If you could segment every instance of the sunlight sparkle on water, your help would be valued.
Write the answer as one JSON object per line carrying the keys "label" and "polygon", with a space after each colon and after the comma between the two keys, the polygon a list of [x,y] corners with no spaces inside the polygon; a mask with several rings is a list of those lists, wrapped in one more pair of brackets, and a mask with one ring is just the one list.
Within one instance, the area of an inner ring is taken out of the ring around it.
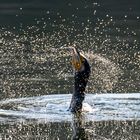
{"label": "sunlight sparkle on water", "polygon": [[[58,25],[57,20],[53,20],[50,24],[46,19],[52,20],[50,15],[52,11],[48,10],[46,13],[47,18],[44,16],[39,19],[35,17],[35,23],[24,28],[23,23],[18,32],[16,32],[17,28],[13,26],[13,30],[2,28],[0,31],[1,40],[0,38],[1,49],[0,47],[2,69],[5,74],[6,75],[2,75],[2,80],[4,84],[2,86],[2,91],[4,95],[8,95],[14,97],[17,91],[18,95],[16,96],[25,96],[26,92],[34,92],[35,95],[49,93],[53,93],[60,92],[64,93],[68,92],[72,92],[72,82],[73,80],[71,76],[66,78],[67,75],[72,75],[72,69],[70,63],[70,58],[68,54],[63,51],[58,50],[60,46],[76,43],[79,47],[79,48],[85,52],[91,60],[91,65],[94,65],[93,69],[93,73],[90,81],[88,85],[87,91],[91,93],[94,92],[124,92],[137,91],[139,90],[138,81],[139,77],[136,77],[140,65],[138,48],[139,42],[137,36],[140,32],[136,29],[132,29],[124,26],[124,27],[121,26],[121,22],[117,22],[114,17],[107,13],[104,18],[97,18],[96,22],[93,25],[93,21],[91,18],[87,18],[86,22],[82,21],[81,26],[77,24],[76,20],[79,16],[75,13],[71,14],[72,20],[66,18],[62,18],[63,16],[60,11],[56,13],[57,17],[61,21]],[[96,8],[101,5],[97,3],[93,3],[93,12],[96,16],[98,12]],[[46,79],[50,82],[43,84],[41,81],[41,79]],[[29,79],[40,79],[37,83]],[[125,20],[129,19],[128,15],[123,15]],[[68,3],[68,6],[72,7],[72,3]],[[19,90],[15,87],[19,84]],[[75,8],[79,11],[81,9],[78,7]],[[126,85],[123,83],[128,83],[130,87]],[[87,2],[86,4],[87,8],[89,6]],[[23,8],[21,7],[18,9],[23,10]],[[129,35],[129,39],[125,37]],[[128,73],[130,69],[132,72]],[[136,19],[139,19],[138,15]],[[69,25],[66,23],[69,22]],[[24,80],[28,79],[28,81]],[[65,84],[63,83],[65,80]]]}
{"label": "sunlight sparkle on water", "polygon": [[[140,97],[140,85],[139,81],[140,77],[140,54],[139,50],[140,40],[139,8],[134,8],[135,5],[128,2],[120,6],[120,2],[125,3],[125,1],[121,2],[116,1],[114,5],[113,1],[102,1],[102,3],[86,1],[74,1],[68,2],[56,1],[56,6],[52,0],[48,5],[49,1],[37,1],[9,3],[6,7],[6,2],[0,2],[2,7],[0,16],[2,16],[1,24],[6,20],[3,26],[0,30],[0,97],[0,125],[2,129],[0,131],[0,139],[59,139],[64,140],[82,136],[86,139],[104,140],[107,139],[113,140],[124,139],[139,139],[140,121],[139,105]],[[86,90],[86,96],[84,102],[84,110],[79,118],[67,111],[73,91],[74,75],[71,65],[71,58],[68,52],[61,48],[73,45],[77,45],[79,49],[89,60],[91,67],[91,75]],[[13,15],[14,25],[12,25],[13,21],[8,19]],[[44,3],[47,3],[47,8],[46,8]],[[118,8],[116,3],[119,3]],[[11,22],[7,23],[8,20]],[[30,6],[32,7],[30,11]]]}

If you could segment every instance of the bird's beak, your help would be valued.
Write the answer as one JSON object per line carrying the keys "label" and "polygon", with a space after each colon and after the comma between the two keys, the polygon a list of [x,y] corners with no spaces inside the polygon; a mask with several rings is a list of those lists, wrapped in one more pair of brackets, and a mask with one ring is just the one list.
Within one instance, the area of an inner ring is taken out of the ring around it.
{"label": "bird's beak", "polygon": [[79,52],[78,53],[75,47],[62,47],[61,49],[65,50],[66,51],[70,52],[70,53],[72,57],[72,63],[73,67],[77,70],[80,70],[82,65],[82,62]]}
{"label": "bird's beak", "polygon": [[71,56],[76,60],[74,61],[80,61],[80,55],[74,47],[62,47],[59,49],[62,49],[69,52]]}

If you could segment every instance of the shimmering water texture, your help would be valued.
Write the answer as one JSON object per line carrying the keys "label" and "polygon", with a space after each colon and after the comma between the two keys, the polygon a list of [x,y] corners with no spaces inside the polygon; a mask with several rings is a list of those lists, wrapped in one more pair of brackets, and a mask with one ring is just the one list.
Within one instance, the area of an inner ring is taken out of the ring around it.
{"label": "shimmering water texture", "polygon": [[[37,97],[25,98],[13,99],[5,100],[0,102],[0,121],[5,123],[13,121],[21,121],[31,119],[40,121],[51,122],[70,122],[72,121],[72,117],[73,115],[68,111],[67,110],[69,106],[70,102],[71,95],[65,94],[63,95],[49,95]],[[139,120],[140,118],[140,95],[139,93],[133,94],[135,93],[131,94],[108,94],[96,95],[88,94],[85,101],[83,106],[83,110],[82,114],[84,115],[85,119],[86,122],[93,121],[103,121],[118,120],[116,121],[123,120]]]}
{"label": "shimmering water texture", "polygon": [[[90,77],[90,81],[87,89],[89,93],[109,92],[122,93],[140,92],[140,86],[139,82],[140,76],[139,72],[140,70],[140,51],[139,53],[140,24],[138,16],[132,17],[125,15],[119,19],[112,16],[107,13],[104,17],[97,15],[96,10],[101,5],[97,3],[93,3],[93,7],[89,7],[95,12],[95,18],[87,16],[86,20],[81,21],[80,16],[77,16],[75,12],[68,18],[63,18],[60,12],[52,13],[49,11],[41,18],[35,18],[32,24],[29,25],[22,22],[17,26],[7,27],[2,27],[0,30],[0,86],[1,98],[11,98],[48,94],[65,93],[72,92],[72,69],[70,63],[70,56],[64,51],[59,49],[60,47],[75,44],[79,47],[79,49],[84,51],[89,59],[92,69],[92,74]],[[80,14],[79,8],[75,10]],[[52,17],[53,14],[54,20]]]}
{"label": "shimmering water texture", "polygon": [[[117,1],[109,0],[107,1],[101,0],[97,2],[84,0],[84,1],[79,0],[66,1],[50,0],[20,1],[2,0],[0,3],[0,139],[8,140],[13,139],[46,140],[67,140],[71,139],[100,140],[140,140],[140,60],[140,15],[139,0],[132,1],[130,0]],[[60,48],[71,45],[76,44],[89,60],[91,67],[91,75],[86,89],[86,93],[98,93],[96,94],[86,94],[82,116],[76,117],[67,111],[73,91],[73,71],[71,66],[69,54]]]}

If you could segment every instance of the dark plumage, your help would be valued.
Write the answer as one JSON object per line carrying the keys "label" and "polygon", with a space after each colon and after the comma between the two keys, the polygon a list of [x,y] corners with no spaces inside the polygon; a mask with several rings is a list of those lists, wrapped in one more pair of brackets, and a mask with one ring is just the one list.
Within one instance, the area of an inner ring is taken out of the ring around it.
{"label": "dark plumage", "polygon": [[74,84],[74,92],[72,96],[71,103],[69,109],[70,111],[74,113],[79,112],[81,112],[82,108],[82,104],[85,97],[85,90],[90,74],[90,67],[89,63],[85,57],[80,53],[79,53],[77,49],[73,48],[71,49],[73,49],[72,54],[72,61],[76,61],[71,63],[73,64],[73,66],[75,70],[74,81],[75,79]]}

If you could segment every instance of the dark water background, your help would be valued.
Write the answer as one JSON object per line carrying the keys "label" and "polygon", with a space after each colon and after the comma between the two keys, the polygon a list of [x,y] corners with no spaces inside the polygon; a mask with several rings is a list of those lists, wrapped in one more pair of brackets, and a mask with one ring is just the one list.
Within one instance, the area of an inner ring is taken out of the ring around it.
{"label": "dark water background", "polygon": [[[108,59],[113,63],[118,66],[121,71],[116,84],[113,80],[109,83],[116,85],[108,89],[102,84],[103,78],[103,74],[99,79],[95,79],[101,75],[97,73],[97,76],[93,77],[91,84],[89,84],[88,92],[92,93],[108,92],[120,93],[139,92],[140,90],[140,76],[139,72],[140,68],[140,56],[139,52],[140,30],[140,24],[139,15],[140,17],[139,1],[126,1],[128,0],[120,1],[85,1],[42,1],[34,0],[32,1],[1,1],[0,6],[1,31],[0,40],[0,55],[1,59],[0,63],[1,83],[1,98],[14,97],[21,97],[54,93],[65,93],[72,92],[72,80],[68,77],[72,72],[69,58],[65,57],[64,52],[55,49],[61,46],[75,43],[84,51],[89,51],[93,54],[96,54]],[[66,76],[69,78],[65,80]],[[94,71],[93,75],[96,75]],[[97,65],[98,69],[100,69]]]}
{"label": "dark water background", "polygon": [[[57,1],[53,0],[53,1],[34,0],[32,1],[0,1],[0,24],[1,28],[0,43],[0,67],[1,79],[0,83],[1,89],[1,98],[14,97],[21,97],[54,93],[67,93],[72,92],[72,83],[73,79],[69,76],[72,72],[70,64],[70,58],[64,55],[64,52],[55,49],[61,46],[75,43],[84,51],[89,51],[97,56],[101,56],[115,64],[120,69],[120,73],[117,77],[120,78],[115,82],[110,80],[110,84],[114,83],[114,86],[109,89],[101,84],[104,76],[100,73],[94,72],[93,75],[96,75],[92,79],[91,84],[89,84],[88,92],[91,93],[110,92],[117,93],[131,93],[140,91],[140,81],[139,83],[140,76],[139,72],[140,68],[140,53],[139,49],[140,33],[140,22],[139,18],[140,14],[139,4],[139,0],[130,1],[126,0],[120,1],[113,1],[109,0],[105,1]],[[102,72],[107,66],[103,68],[93,65],[93,68],[101,69]],[[115,79],[115,76],[110,76],[109,80]]]}
{"label": "dark water background", "polygon": [[[50,94],[55,94],[72,93],[73,79],[69,56],[63,51],[58,50],[61,46],[76,43],[83,51],[94,55],[95,59],[93,59],[93,74],[91,77],[87,90],[88,93],[102,93],[106,92],[117,93],[140,93],[140,13],[140,0],[101,0],[97,1],[85,0],[73,0],[69,1],[63,0],[59,1],[55,0],[0,0],[0,99],[25,97],[32,96],[38,96]],[[25,121],[1,123],[0,128],[0,138],[5,139],[62,139],[66,140],[71,138],[75,131],[72,131],[71,123],[67,122],[45,122],[41,122],[30,120]],[[136,119],[128,121],[118,121],[112,120],[95,122],[97,121],[90,122],[83,124],[79,119],[73,122],[78,136],[87,139],[111,139],[115,140],[125,139],[136,140],[140,139],[140,122]]]}

